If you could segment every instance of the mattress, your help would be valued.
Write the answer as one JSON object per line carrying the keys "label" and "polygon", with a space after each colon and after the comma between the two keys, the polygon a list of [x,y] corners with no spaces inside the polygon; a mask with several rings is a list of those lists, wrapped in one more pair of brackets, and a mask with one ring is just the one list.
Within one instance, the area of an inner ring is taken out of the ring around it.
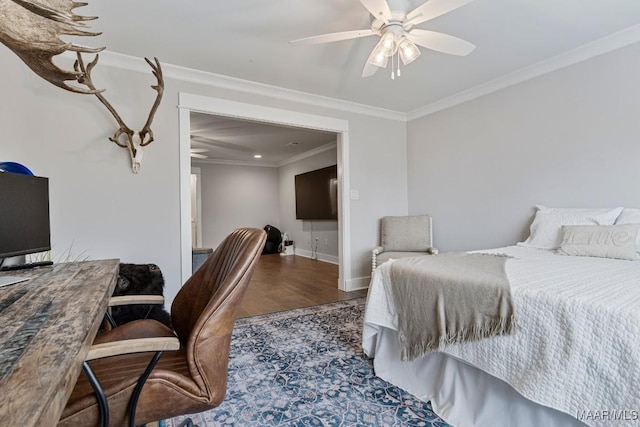
{"label": "mattress", "polygon": [[[511,287],[517,322],[516,334],[453,345],[443,351],[447,355],[479,369],[502,381],[528,400],[578,418],[589,426],[619,425],[637,425],[640,412],[640,275],[640,261],[628,261],[586,257],[560,256],[551,251],[515,246],[511,246],[482,252],[507,254],[513,258],[506,263],[506,271]],[[390,261],[377,268],[373,275],[367,302],[363,335],[363,350],[371,357],[375,357],[377,336],[382,327],[397,331],[396,310],[389,290],[389,275]]]}

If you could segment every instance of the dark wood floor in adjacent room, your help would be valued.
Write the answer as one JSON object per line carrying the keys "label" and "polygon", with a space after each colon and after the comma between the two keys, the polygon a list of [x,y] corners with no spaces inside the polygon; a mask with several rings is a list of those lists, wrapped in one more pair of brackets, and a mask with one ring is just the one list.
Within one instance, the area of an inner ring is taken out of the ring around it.
{"label": "dark wood floor in adjacent room", "polygon": [[311,306],[366,296],[367,290],[345,292],[338,289],[338,265],[311,259],[295,255],[282,256],[278,254],[261,256],[255,269],[247,291],[239,309],[238,317],[247,317],[262,314]]}

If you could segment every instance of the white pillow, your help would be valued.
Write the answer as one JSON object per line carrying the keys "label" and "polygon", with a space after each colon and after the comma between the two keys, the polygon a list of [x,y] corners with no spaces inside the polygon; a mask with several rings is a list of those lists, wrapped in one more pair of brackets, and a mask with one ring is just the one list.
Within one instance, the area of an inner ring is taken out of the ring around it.
{"label": "white pillow", "polygon": [[524,246],[543,249],[557,249],[560,245],[562,237],[562,226],[567,225],[613,225],[623,209],[622,207],[607,209],[560,208],[549,208],[542,206],[537,206],[538,209],[530,228],[530,235],[526,241],[517,244]]}
{"label": "white pillow", "polygon": [[594,225],[578,226],[562,226],[563,234],[562,241],[558,253],[562,255],[583,256],[631,260],[638,260],[636,241],[640,224],[623,224],[619,225],[597,226]]}
{"label": "white pillow", "polygon": [[619,216],[614,224],[640,224],[640,209],[634,208],[624,208]]}
{"label": "white pillow", "polygon": [[[622,212],[615,222],[616,225],[633,224],[640,224],[640,209],[634,208],[624,208]],[[636,239],[636,246],[637,250],[640,250],[640,232]]]}

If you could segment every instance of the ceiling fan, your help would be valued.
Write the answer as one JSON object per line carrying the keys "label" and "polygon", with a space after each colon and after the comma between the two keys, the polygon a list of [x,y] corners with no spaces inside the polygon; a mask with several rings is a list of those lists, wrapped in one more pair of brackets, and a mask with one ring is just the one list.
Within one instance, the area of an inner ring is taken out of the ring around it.
{"label": "ceiling fan", "polygon": [[373,15],[371,29],[355,30],[326,34],[304,38],[291,41],[292,44],[318,44],[358,38],[374,35],[380,36],[380,40],[370,55],[365,65],[362,73],[363,77],[372,76],[380,68],[385,68],[390,57],[392,58],[392,80],[396,75],[393,64],[394,56],[398,57],[397,75],[400,76],[399,61],[406,65],[414,61],[421,53],[418,46],[453,55],[466,56],[475,49],[475,45],[459,38],[438,32],[415,28],[414,26],[437,17],[460,7],[473,0],[429,0],[409,12],[410,0],[360,0],[363,6]]}
{"label": "ceiling fan", "polygon": [[208,152],[209,150],[205,148],[191,148],[190,151],[190,156],[194,158],[205,159],[209,158],[208,157],[202,153]]}

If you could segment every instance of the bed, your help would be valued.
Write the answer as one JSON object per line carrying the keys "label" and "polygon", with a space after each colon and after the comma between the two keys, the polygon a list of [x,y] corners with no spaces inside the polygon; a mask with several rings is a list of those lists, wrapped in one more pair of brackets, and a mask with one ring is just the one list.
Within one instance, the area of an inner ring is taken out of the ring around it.
{"label": "bed", "polygon": [[[363,350],[373,361],[376,375],[432,404],[434,411],[450,424],[458,427],[475,426],[571,426],[640,425],[640,262],[603,257],[559,255],[556,248],[533,247],[534,237],[540,237],[532,225],[532,236],[523,244],[480,252],[509,256],[504,268],[510,284],[517,325],[515,333],[455,344],[410,361],[402,361],[398,341],[398,311],[391,293],[390,269],[396,261],[392,260],[378,267],[373,274],[366,305],[363,333]],[[621,210],[610,219],[602,222],[613,224]],[[561,229],[566,219],[553,225]]]}

